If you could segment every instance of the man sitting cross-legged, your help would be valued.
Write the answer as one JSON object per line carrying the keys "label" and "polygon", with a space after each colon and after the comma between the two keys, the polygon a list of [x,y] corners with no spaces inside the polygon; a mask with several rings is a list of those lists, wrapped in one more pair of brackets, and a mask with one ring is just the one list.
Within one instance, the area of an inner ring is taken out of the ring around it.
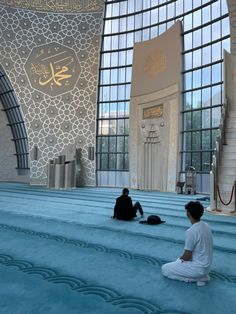
{"label": "man sitting cross-legged", "polygon": [[133,205],[131,197],[129,197],[129,190],[126,188],[124,188],[122,192],[122,195],[116,199],[116,205],[115,203],[113,218],[115,218],[121,220],[130,220],[136,217],[137,210],[138,210],[142,218],[143,216],[143,212],[141,204],[138,202],[135,203],[133,207]]}
{"label": "man sitting cross-legged", "polygon": [[162,274],[168,278],[188,282],[197,282],[197,285],[202,286],[210,280],[209,273],[212,262],[213,252],[213,245],[212,234],[210,228],[207,223],[200,220],[202,215],[203,215],[204,209],[200,202],[196,201],[197,202],[192,201],[185,205],[185,207],[187,216],[192,224],[192,226],[186,231],[185,238],[185,244],[184,251],[183,255],[174,262],[167,263],[162,266]]}

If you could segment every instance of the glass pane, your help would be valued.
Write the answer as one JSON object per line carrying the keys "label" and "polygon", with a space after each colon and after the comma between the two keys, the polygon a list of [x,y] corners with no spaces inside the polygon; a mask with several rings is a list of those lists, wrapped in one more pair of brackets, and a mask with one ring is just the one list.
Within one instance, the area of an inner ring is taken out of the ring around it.
{"label": "glass pane", "polygon": [[218,22],[217,22],[213,24],[212,25],[212,41],[219,39],[221,36],[221,24],[219,20]]}
{"label": "glass pane", "polygon": [[111,86],[110,89],[110,100],[116,100],[117,98],[117,93],[118,91],[117,86]]}
{"label": "glass pane", "polygon": [[196,153],[192,153],[192,166],[195,167],[196,172],[197,171],[201,171],[201,153],[199,152],[194,152]]}
{"label": "glass pane", "polygon": [[127,64],[126,63],[126,51],[120,51],[119,54],[119,66]]}
{"label": "glass pane", "polygon": [[127,39],[127,44],[121,46],[124,48],[127,47],[132,47],[134,42],[134,34],[132,33],[128,33],[127,36],[126,41]]}
{"label": "glass pane", "polygon": [[110,106],[110,116],[111,118],[115,118],[117,113],[117,103],[111,103]]}
{"label": "glass pane", "polygon": [[118,36],[112,36],[111,47],[111,49],[115,50],[118,49]]}
{"label": "glass pane", "polygon": [[125,152],[128,152],[129,150],[128,143],[129,145],[128,140],[128,136],[125,136],[125,140],[124,138],[125,144]]}
{"label": "glass pane", "polygon": [[202,49],[202,65],[204,65],[210,63],[211,63],[211,46],[208,46]]}
{"label": "glass pane", "polygon": [[104,55],[103,53],[102,60],[102,67],[110,67],[110,53],[105,53]]}
{"label": "glass pane", "polygon": [[185,35],[184,38],[184,50],[187,50],[192,49],[192,33],[189,33]]}
{"label": "glass pane", "polygon": [[201,10],[198,10],[194,12],[193,15],[193,26],[194,28],[200,26],[202,23],[202,14]]}
{"label": "glass pane", "polygon": [[192,89],[192,74],[193,73],[189,72],[185,74],[184,75],[185,89],[188,90],[188,89]]}
{"label": "glass pane", "polygon": [[107,20],[105,23],[104,32],[104,34],[110,34],[111,32],[111,20]]}
{"label": "glass pane", "polygon": [[116,152],[116,137],[109,137],[109,152]]}
{"label": "glass pane", "polygon": [[118,33],[119,25],[119,20],[117,19],[113,19],[115,20],[111,20],[112,24],[112,33]]}
{"label": "glass pane", "polygon": [[101,168],[101,154],[97,154],[97,167],[99,171]]}
{"label": "glass pane", "polygon": [[109,116],[109,104],[107,103],[102,103],[104,104],[100,104],[99,108],[100,106],[99,117],[102,118],[108,118]]}
{"label": "glass pane", "polygon": [[212,46],[212,62],[214,62],[222,59],[222,55],[221,42],[219,42],[213,45]]}
{"label": "glass pane", "polygon": [[224,15],[222,14],[227,14],[228,12],[228,7],[227,0],[221,0],[221,14]]}
{"label": "glass pane", "polygon": [[210,171],[211,169],[211,153],[209,152],[203,152],[202,155],[202,171]]}
{"label": "glass pane", "polygon": [[184,150],[191,150],[192,148],[191,144],[192,146],[191,137],[192,133],[190,132],[186,132],[188,133],[184,133]]}
{"label": "glass pane", "polygon": [[210,149],[211,145],[211,141],[210,132],[211,134],[210,130],[206,130],[208,131],[202,131],[202,150],[205,150]]}
{"label": "glass pane", "polygon": [[201,91],[199,90],[195,91],[193,91],[193,98],[192,107],[195,108],[200,108],[201,106]]}
{"label": "glass pane", "polygon": [[125,151],[125,143],[124,138],[123,136],[119,136],[118,138],[117,136],[117,152],[121,152],[124,153]]}
{"label": "glass pane", "polygon": [[127,57],[126,65],[127,63],[127,65],[132,64],[133,60],[133,51],[132,50],[128,50],[126,51]]}
{"label": "glass pane", "polygon": [[127,82],[131,82],[132,70],[132,69],[133,68],[130,67],[126,68],[126,80]]}
{"label": "glass pane", "polygon": [[202,90],[202,107],[207,107],[211,105],[211,90],[210,88],[206,88]]}
{"label": "glass pane", "polygon": [[188,112],[184,113],[184,129],[186,130],[190,130],[192,128],[191,123],[191,112]]}
{"label": "glass pane", "polygon": [[192,103],[192,93],[190,92],[186,93],[184,95],[184,109],[186,110],[191,109]]}
{"label": "glass pane", "polygon": [[192,132],[192,150],[200,150],[201,148],[201,132],[199,131],[195,131],[197,132]]}
{"label": "glass pane", "polygon": [[119,49],[122,49],[127,47],[127,35],[125,34],[121,35],[119,35]]}
{"label": "glass pane", "polygon": [[120,15],[124,15],[127,14],[127,2],[125,1],[121,2],[120,3]]}
{"label": "glass pane", "polygon": [[111,48],[111,37],[107,36],[108,37],[104,37],[103,40],[103,50],[110,50]]}
{"label": "glass pane", "polygon": [[116,168],[116,154],[109,154],[109,170],[115,170]]}
{"label": "glass pane", "polygon": [[210,6],[208,6],[202,9],[202,22],[203,24],[209,22],[211,17],[210,12]]}
{"label": "glass pane", "polygon": [[201,49],[200,49],[193,51],[193,67],[197,67],[201,66]]}
{"label": "glass pane", "polygon": [[219,129],[216,129],[212,130],[212,149],[215,149],[216,144],[216,140],[219,135]]}
{"label": "glass pane", "polygon": [[130,155],[126,154],[124,156],[124,170],[128,170],[129,168],[129,156]]}
{"label": "glass pane", "polygon": [[122,154],[118,154],[117,157],[117,169],[119,170],[123,170],[124,168],[124,155]]}
{"label": "glass pane", "polygon": [[125,116],[128,117],[129,115],[129,102],[126,102],[125,105]]}
{"label": "glass pane", "polygon": [[102,154],[101,157],[101,170],[107,170],[108,168],[108,154]]}
{"label": "glass pane", "polygon": [[216,85],[218,86],[213,86],[212,89],[212,106],[218,105],[222,103],[221,92],[222,94],[221,89],[221,85]]}
{"label": "glass pane", "polygon": [[188,167],[186,166],[191,166],[192,164],[192,162],[191,153],[187,153],[183,154],[185,155],[185,163],[186,167],[184,167],[184,169]]}
{"label": "glass pane", "polygon": [[150,24],[150,11],[146,11],[148,12],[144,12],[143,15],[143,27],[151,25]]}
{"label": "glass pane", "polygon": [[202,113],[202,128],[210,128],[211,124],[210,113],[211,113],[210,109],[205,109],[207,110],[203,110]]}
{"label": "glass pane", "polygon": [[128,136],[129,132],[129,120],[127,119],[125,119],[125,134],[127,134]]}
{"label": "glass pane", "polygon": [[211,85],[211,67],[205,67],[207,68],[203,68],[202,71],[202,83],[203,87],[205,85]]}
{"label": "glass pane", "polygon": [[175,12],[175,8],[174,3],[169,3],[167,6],[167,19],[169,19],[173,17],[174,17]]}
{"label": "glass pane", "polygon": [[102,137],[101,140],[102,143],[101,148],[101,152],[108,152],[108,137]]}
{"label": "glass pane", "polygon": [[111,72],[111,84],[117,83],[117,78],[118,80],[117,75],[117,70],[116,69],[112,69]]}
{"label": "glass pane", "polygon": [[205,44],[210,43],[211,39],[211,25],[208,26],[203,28],[202,31],[202,44]]}
{"label": "glass pane", "polygon": [[128,19],[128,30],[127,28],[128,31],[134,29],[134,16],[132,15],[133,16],[129,16]]}
{"label": "glass pane", "polygon": [[124,117],[125,113],[124,115],[125,106],[125,103],[123,102],[119,102],[118,105],[117,117]]}
{"label": "glass pane", "polygon": [[111,135],[115,135],[116,133],[116,129],[117,121],[115,120],[110,120],[109,130],[109,134]]}
{"label": "glass pane", "polygon": [[183,13],[183,5],[184,1],[183,0],[180,0],[176,1],[176,14],[177,16]]}
{"label": "glass pane", "polygon": [[128,13],[130,13],[134,12],[134,0],[129,0],[128,3]]}
{"label": "glass pane", "polygon": [[159,22],[167,20],[166,19],[166,6],[163,6],[159,8]]}
{"label": "glass pane", "polygon": [[220,2],[222,1],[218,1],[216,2],[211,5],[212,7],[212,11],[211,18],[212,20],[218,18],[220,15],[221,10],[220,6]]}
{"label": "glass pane", "polygon": [[198,71],[194,71],[193,74],[193,88],[197,88],[201,86],[201,70],[196,70]]}
{"label": "glass pane", "polygon": [[153,9],[151,12],[151,24],[154,24],[158,22],[158,9]]}
{"label": "glass pane", "polygon": [[201,129],[201,111],[199,110],[197,111],[193,111],[192,114],[192,129]]}
{"label": "glass pane", "polygon": [[197,47],[201,45],[202,41],[201,30],[196,30],[198,31],[194,31],[193,34],[193,47]]}
{"label": "glass pane", "polygon": [[111,67],[113,67],[118,65],[118,53],[117,52],[113,52],[112,54],[111,52]]}
{"label": "glass pane", "polygon": [[215,107],[217,108],[212,108],[212,127],[218,127],[220,122],[221,114],[221,107]]}
{"label": "glass pane", "polygon": [[188,54],[184,54],[184,61],[185,69],[187,70],[192,68],[192,53],[186,53]]}
{"label": "glass pane", "polygon": [[222,78],[221,71],[221,63],[217,64],[216,64],[212,66],[212,84],[216,83],[221,82]]}
{"label": "glass pane", "polygon": [[126,70],[125,68],[120,68],[118,71],[119,75],[118,73],[119,77],[119,83],[122,83],[126,81],[126,76],[125,78]]}
{"label": "glass pane", "polygon": [[185,12],[192,10],[192,1],[186,0],[184,0],[184,6]]}
{"label": "glass pane", "polygon": [[119,119],[118,121],[117,119],[117,134],[120,134],[118,135],[122,134],[123,136],[124,132],[124,120],[123,119]]}
{"label": "glass pane", "polygon": [[192,29],[192,14],[189,14],[185,16],[184,19],[184,31],[186,31]]}
{"label": "glass pane", "polygon": [[230,33],[229,19],[227,18],[226,18],[221,21],[222,25],[221,29],[222,31],[222,37],[229,35]]}

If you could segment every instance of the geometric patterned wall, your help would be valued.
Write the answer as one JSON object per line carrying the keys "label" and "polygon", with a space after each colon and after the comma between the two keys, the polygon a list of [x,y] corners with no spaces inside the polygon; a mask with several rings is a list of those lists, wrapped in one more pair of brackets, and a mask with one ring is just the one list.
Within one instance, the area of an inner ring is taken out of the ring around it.
{"label": "geometric patterned wall", "polygon": [[16,181],[18,176],[17,169],[17,160],[15,154],[15,149],[14,142],[10,139],[12,139],[12,135],[10,127],[6,125],[9,123],[6,114],[3,110],[3,107],[1,101],[0,103],[0,166],[1,164],[0,171],[0,180],[3,181]]}
{"label": "geometric patterned wall", "polygon": [[[47,177],[47,161],[65,153],[70,160],[74,157],[76,147],[81,152],[80,163],[83,179],[79,184],[84,185],[95,185],[95,161],[88,159],[88,148],[95,145],[96,115],[96,109],[100,44],[102,25],[102,12],[96,13],[73,13],[67,14],[63,13],[41,12],[0,5],[0,60],[10,80],[22,108],[28,136],[31,161],[30,168],[30,180],[32,184],[45,184]],[[74,52],[79,65],[78,78],[74,81],[73,86],[68,89],[64,86],[65,90],[61,93],[51,94],[35,88],[30,81],[29,73],[26,73],[27,61],[37,49],[51,45],[68,48],[69,53]],[[34,146],[38,146],[38,155],[37,160],[33,160]]]}

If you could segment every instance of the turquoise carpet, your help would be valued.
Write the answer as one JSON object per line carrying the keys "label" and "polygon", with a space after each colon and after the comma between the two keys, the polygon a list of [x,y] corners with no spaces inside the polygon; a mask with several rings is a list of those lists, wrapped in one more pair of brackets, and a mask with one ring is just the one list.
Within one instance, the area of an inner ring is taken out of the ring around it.
{"label": "turquoise carpet", "polygon": [[[134,314],[138,313],[151,314],[173,314],[177,313],[188,314],[224,314],[236,313],[236,217],[216,216],[205,212],[204,219],[212,228],[214,240],[214,257],[210,283],[203,287],[197,287],[195,283],[188,284],[167,279],[161,275],[160,268],[163,263],[174,260],[183,253],[184,233],[190,224],[185,215],[184,205],[189,201],[203,196],[179,195],[172,193],[129,191],[133,201],[141,201],[146,217],[151,214],[158,214],[167,223],[154,226],[139,224],[140,217],[128,222],[111,219],[115,200],[120,194],[120,189],[106,188],[83,188],[63,191],[12,183],[0,183],[0,314],[30,314],[34,313],[61,314]],[[204,207],[208,205],[207,201],[203,203]]]}

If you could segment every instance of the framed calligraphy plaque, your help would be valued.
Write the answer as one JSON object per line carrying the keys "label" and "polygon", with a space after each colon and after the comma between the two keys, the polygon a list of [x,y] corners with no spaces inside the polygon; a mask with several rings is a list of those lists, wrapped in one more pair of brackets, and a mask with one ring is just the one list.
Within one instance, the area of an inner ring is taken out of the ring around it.
{"label": "framed calligraphy plaque", "polygon": [[79,76],[80,70],[79,62],[76,55],[74,50],[58,43],[52,42],[52,43],[37,47],[33,48],[25,65],[25,68],[27,75],[32,87],[52,97],[60,95],[72,90],[75,86],[77,82]]}
{"label": "framed calligraphy plaque", "polygon": [[156,105],[151,107],[145,108],[143,110],[143,119],[147,119],[154,118],[162,117],[163,115],[163,104],[159,104],[161,105]]}

